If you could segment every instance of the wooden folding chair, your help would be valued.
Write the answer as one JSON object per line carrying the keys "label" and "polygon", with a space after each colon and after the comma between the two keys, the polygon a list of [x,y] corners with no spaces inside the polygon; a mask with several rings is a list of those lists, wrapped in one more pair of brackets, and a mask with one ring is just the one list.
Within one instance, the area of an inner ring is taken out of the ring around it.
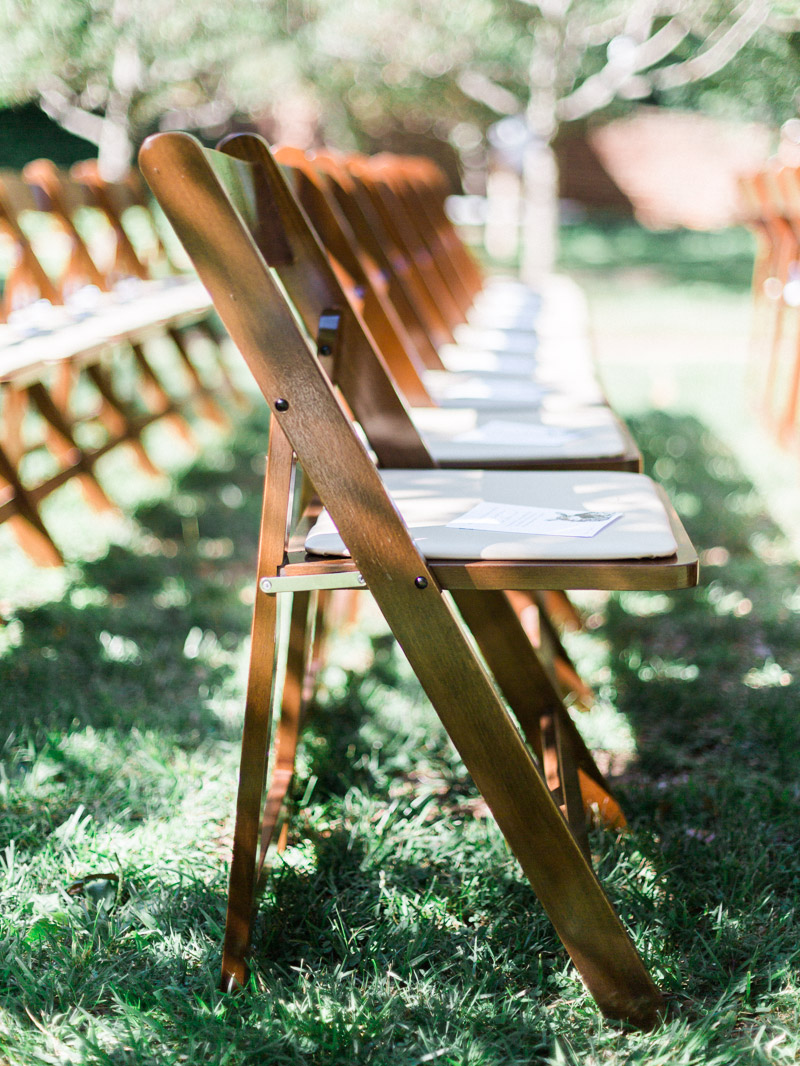
{"label": "wooden folding chair", "polygon": [[[40,161],[28,170],[29,182],[16,172],[0,172],[0,230],[13,244],[13,263],[5,283],[4,302],[11,321],[0,328],[0,523],[7,521],[19,544],[40,565],[59,565],[64,561],[41,516],[41,504],[53,492],[74,478],[92,509],[107,510],[114,506],[96,476],[96,463],[117,445],[128,445],[143,471],[160,474],[143,445],[142,432],[157,420],[169,419],[187,441],[194,439],[181,409],[186,397],[173,395],[156,373],[143,346],[174,329],[176,345],[183,342],[179,331],[184,324],[208,315],[209,299],[195,280],[176,293],[145,287],[144,298],[116,303],[108,293],[119,274],[106,275],[95,262],[76,225],[75,216],[85,208],[95,209],[88,190],[75,186],[48,161]],[[64,244],[45,271],[24,227],[34,212]],[[88,285],[93,299],[72,309],[62,306]],[[223,418],[210,392],[203,413]],[[126,277],[136,268],[131,256],[124,260]],[[192,396],[200,403],[204,398],[199,389]],[[117,268],[124,262],[115,256]]]}
{"label": "wooden folding chair", "polygon": [[[407,340],[376,276],[375,267],[360,247],[319,181],[299,182],[296,190],[322,235],[333,262],[327,264],[318,240],[290,193],[263,139],[245,133],[222,140],[223,150],[255,165],[280,208],[283,228],[278,239],[278,225],[260,239],[260,248],[268,261],[276,261],[278,275],[298,308],[308,331],[315,335],[329,307],[344,307],[350,302],[361,312],[360,343],[345,347],[332,336],[319,345],[333,361],[330,374],[359,418],[371,443],[376,416],[359,414],[362,400],[351,384],[380,378],[380,388],[371,400],[414,378],[413,387],[425,388],[417,377],[417,364],[403,363]],[[595,702],[591,688],[581,679],[561,641],[550,616],[566,617],[571,625],[579,625],[579,617],[563,590],[517,593],[512,602],[542,658],[560,695],[586,710]],[[441,454],[442,443],[429,451],[422,436],[417,432],[419,462],[429,465],[527,469],[640,469],[641,456],[629,435],[622,455],[611,454],[601,445],[596,454],[586,447],[578,457],[529,448],[501,456],[479,448],[459,457],[457,446],[451,454]],[[313,180],[315,170],[295,151],[283,149],[275,155],[284,169]],[[293,613],[291,645],[302,646],[302,628],[312,626],[303,610]],[[323,647],[327,598],[323,598],[313,623],[318,648]],[[395,454],[376,443],[375,448],[384,466],[396,465]],[[403,461],[408,466],[413,428],[403,423],[409,438]],[[361,365],[368,359],[370,371]]]}
{"label": "wooden folding chair", "polygon": [[767,310],[764,322],[763,340],[755,354],[758,364],[756,372],[760,378],[759,406],[766,421],[771,423],[775,416],[781,365],[781,357],[787,308],[784,298],[784,289],[789,280],[792,267],[798,260],[798,244],[788,218],[776,178],[774,166],[770,165],[751,177],[750,191],[756,198],[761,219],[769,235],[773,252],[763,290],[764,304]]}
{"label": "wooden folding chair", "polygon": [[[349,301],[357,307],[393,382],[397,383],[406,400],[422,399],[428,407],[433,405],[419,376],[419,366],[404,346],[412,343],[381,286],[376,267],[357,246],[347,224],[317,181],[300,181],[296,188],[300,202],[305,205],[332,259],[333,274],[298,205],[293,203],[279,172],[262,140],[245,134],[224,139],[222,149],[259,166],[263,178],[271,184],[287,224],[282,235],[283,254],[276,257],[291,260],[288,269],[277,267],[280,277],[301,308],[307,330],[316,330],[328,307],[345,305]],[[552,592],[526,598],[522,593],[515,601],[518,615],[530,615],[531,602],[540,618],[534,633],[535,643],[544,651],[563,694],[586,708],[594,702],[590,688],[581,680],[549,619],[549,610],[566,616],[572,625],[578,624],[578,615],[563,593]],[[314,177],[302,154],[292,150],[277,151],[275,158],[295,176]],[[531,469],[562,468],[570,459],[539,454],[516,457],[514,465]],[[345,374],[342,363],[351,355],[340,346],[330,345],[337,358],[331,372],[336,383],[362,379],[358,366]],[[638,470],[638,453],[629,452],[622,464],[617,456],[593,459],[603,469],[625,468],[632,463]],[[325,627],[324,611],[319,610],[314,623],[320,647]],[[431,461],[421,438],[418,450],[426,465]],[[276,258],[268,246],[261,248],[267,259]],[[305,625],[304,616],[295,617],[295,626]],[[384,456],[384,465],[391,465],[392,455]],[[293,644],[301,644],[300,635],[294,635]],[[359,349],[355,348],[352,357],[357,361]],[[490,456],[488,465],[498,465]],[[370,344],[365,337],[364,350]]]}
{"label": "wooden folding chair", "polygon": [[[268,261],[276,261],[278,275],[298,309],[309,333],[316,334],[328,308],[355,305],[364,320],[355,324],[360,340],[346,347],[336,341],[335,333],[317,341],[332,361],[331,376],[359,418],[370,442],[380,419],[362,409],[361,393],[354,390],[353,382],[381,381],[371,400],[395,391],[396,374],[403,374],[402,347],[406,339],[398,332],[391,305],[384,303],[373,265],[363,255],[331,202],[322,196],[324,188],[318,183],[297,186],[301,197],[324,235],[333,262],[327,263],[317,238],[289,190],[263,139],[244,133],[221,141],[222,150],[257,166],[261,180],[268,184],[281,213],[280,230],[277,223],[259,238],[260,249]],[[519,618],[524,621],[534,643],[551,670],[553,685],[577,706],[588,709],[595,702],[591,690],[579,676],[550,619],[552,613],[567,617],[574,626],[580,619],[563,591],[518,593],[512,600]],[[503,458],[475,449],[468,458],[435,457],[417,432],[417,459],[413,461],[413,428],[406,419],[402,427],[408,438],[402,461],[447,466],[506,466],[523,469],[559,469],[577,465],[602,469],[639,469],[640,458],[633,442],[625,457],[585,451],[582,457],[556,456],[531,449]],[[301,631],[310,624],[302,611],[293,614],[291,645],[302,645]],[[378,442],[373,445],[384,466],[397,465],[397,455]],[[321,648],[326,627],[324,609],[319,609],[313,624]],[[302,167],[296,152],[278,151],[283,166]]]}
{"label": "wooden folding chair", "polygon": [[528,351],[542,325],[543,298],[541,293],[530,290],[519,281],[496,279],[486,287],[485,282],[476,288],[474,263],[445,216],[443,198],[437,210],[432,204],[442,195],[441,182],[437,182],[437,193],[431,197],[429,181],[411,180],[410,162],[385,154],[374,157],[346,157],[345,166],[362,185],[395,240],[409,259],[445,318],[449,329],[459,344],[490,347],[523,353]]}
{"label": "wooden folding chair", "polygon": [[[542,733],[542,717],[551,722],[558,701],[502,590],[513,588],[680,588],[696,581],[696,557],[679,523],[647,479],[634,474],[477,472],[424,469],[379,473],[360,439],[316,352],[325,345],[311,343],[257,246],[267,244],[281,257],[280,230],[269,239],[282,215],[258,167],[206,149],[186,134],[161,134],[147,140],[139,156],[143,172],[212,295],[218,311],[275,414],[270,431],[253,636],[223,972],[226,987],[244,981],[259,857],[260,811],[266,770],[278,595],[291,591],[301,597],[324,587],[369,588],[593,995],[606,1014],[646,1026],[655,1022],[661,998],[601,888],[579,839],[587,792],[614,802],[591,758],[559,715],[555,755],[560,774],[560,795],[554,798],[545,779],[549,737]],[[433,509],[427,531],[447,543],[451,533],[443,520],[468,485],[480,497],[484,490],[538,503],[614,496],[625,514],[611,540],[582,559],[569,547],[532,543],[480,548],[470,533],[451,557],[427,557],[400,514],[426,499]],[[317,491],[351,556],[334,558],[286,550],[294,453]],[[336,310],[340,328],[321,322],[322,339],[361,344],[357,317],[345,306]],[[464,625],[469,625],[494,678],[476,655]],[[522,730],[516,727],[494,685],[507,697]],[[289,772],[279,750],[281,773]],[[454,613],[451,595],[463,616]]]}

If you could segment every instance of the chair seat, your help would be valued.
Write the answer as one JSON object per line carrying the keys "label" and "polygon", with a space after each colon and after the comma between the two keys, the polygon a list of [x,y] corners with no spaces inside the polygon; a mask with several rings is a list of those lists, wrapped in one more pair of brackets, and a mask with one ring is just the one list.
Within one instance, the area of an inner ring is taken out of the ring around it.
{"label": "chair seat", "polygon": [[526,377],[486,373],[454,373],[447,371],[427,371],[422,378],[426,389],[440,407],[462,407],[466,404],[479,410],[516,407],[529,410],[536,407],[555,409],[590,404],[603,404],[605,397],[590,368],[586,377],[579,374],[570,376],[565,372],[547,374],[534,372]]}
{"label": "chair seat", "polygon": [[532,344],[528,352],[497,352],[487,348],[464,346],[452,343],[443,345],[437,350],[445,370],[452,372],[465,372],[494,373],[510,375],[531,375],[538,365],[537,351],[539,344]]}
{"label": "chair seat", "polygon": [[490,279],[483,290],[476,295],[473,306],[467,314],[469,325],[482,328],[489,327],[504,330],[534,330],[542,335],[549,332],[562,333],[566,330],[586,329],[588,318],[586,299],[579,287],[571,279],[555,274],[544,280],[539,291],[532,290],[517,280],[509,279]]}
{"label": "chair seat", "polygon": [[63,307],[41,307],[37,318],[34,307],[27,316],[18,313],[0,331],[0,379],[21,381],[42,366],[65,360],[88,359],[109,346],[127,340],[135,341],[171,325],[205,316],[212,306],[208,292],[196,278],[187,277],[173,280],[138,282],[122,292],[99,294],[95,306],[85,312]]}
{"label": "chair seat", "polygon": [[534,326],[523,329],[511,328],[505,329],[494,326],[475,326],[465,323],[455,326],[453,334],[457,344],[474,348],[484,348],[492,351],[517,353],[531,355],[535,353],[537,344],[537,332]]}
{"label": "chair seat", "polygon": [[571,409],[531,411],[516,408],[485,410],[474,408],[413,408],[412,418],[431,455],[438,463],[462,465],[507,462],[520,463],[535,460],[581,460],[619,456],[626,451],[626,441],[618,421],[607,407],[575,406]]}
{"label": "chair seat", "polygon": [[[644,475],[622,472],[509,472],[503,471],[381,470],[382,479],[410,530],[415,543],[427,559],[452,560],[500,560],[509,561],[658,559],[673,556],[678,549],[667,514],[653,483]],[[457,528],[447,525],[482,501],[486,502],[577,511],[619,512],[623,515],[592,537],[529,535]],[[305,538],[306,552],[348,557],[347,550],[326,510]]]}

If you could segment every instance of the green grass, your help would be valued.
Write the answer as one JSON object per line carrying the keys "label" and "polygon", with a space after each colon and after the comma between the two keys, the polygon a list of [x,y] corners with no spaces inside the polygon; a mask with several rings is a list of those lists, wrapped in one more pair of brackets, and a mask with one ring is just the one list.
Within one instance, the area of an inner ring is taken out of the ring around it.
{"label": "green grass", "polygon": [[599,215],[579,224],[563,227],[560,236],[560,261],[562,269],[598,277],[617,276],[636,269],[640,276],[644,272],[668,285],[713,284],[739,293],[748,291],[751,282],[754,246],[752,237],[745,229],[737,228],[709,232],[680,229],[657,231],[646,229],[634,221]]}
{"label": "green grass", "polygon": [[[739,456],[733,374],[720,386],[719,366],[687,368],[673,367],[685,401],[667,410],[647,410],[647,366],[609,366],[649,465],[676,501],[704,560],[703,586],[686,594],[585,595],[589,628],[569,641],[601,702],[578,723],[609,760],[632,827],[627,835],[593,833],[592,846],[603,881],[670,1004],[666,1023],[648,1035],[603,1022],[381,621],[367,608],[359,628],[337,636],[299,759],[289,846],[268,876],[256,926],[252,988],[244,995],[224,996],[216,990],[230,842],[265,430],[263,413],[251,416],[231,443],[210,436],[199,460],[175,468],[171,483],[142,482],[120,456],[102,472],[111,491],[127,499],[133,518],[97,523],[68,487],[50,501],[47,517],[73,560],[64,572],[29,568],[0,528],[0,572],[10,577],[0,597],[0,745],[0,1059],[10,1063],[169,1064],[511,1064],[515,1063],[784,1064],[800,1055],[799,807],[800,566],[767,505],[775,486],[752,472],[772,467],[772,449],[748,436],[748,470]],[[165,435],[153,447],[172,456],[175,443]],[[698,302],[689,294],[682,315]]]}

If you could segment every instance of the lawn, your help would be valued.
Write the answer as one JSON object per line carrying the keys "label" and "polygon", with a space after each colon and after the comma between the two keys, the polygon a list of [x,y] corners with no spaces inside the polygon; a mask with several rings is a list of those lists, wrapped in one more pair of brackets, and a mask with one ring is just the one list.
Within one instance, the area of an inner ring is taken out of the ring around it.
{"label": "lawn", "polygon": [[[668,1000],[667,1020],[649,1035],[606,1023],[598,1014],[404,662],[372,609],[332,647],[300,758],[288,847],[269,873],[257,923],[252,988],[242,996],[216,992],[256,540],[266,416],[257,409],[231,442],[208,433],[200,458],[180,452],[165,430],[151,445],[173,467],[171,480],[144,481],[120,455],[100,474],[129,517],[92,520],[69,486],[49,502],[49,520],[73,562],[63,571],[36,571],[0,528],[0,746],[0,1059],[13,1064],[282,1063],[483,1066],[517,1063],[775,1064],[796,1062],[800,1049],[800,817],[800,715],[799,459],[778,454],[752,417],[743,385],[748,308],[741,238],[664,241],[585,229],[590,253],[566,246],[568,264],[590,291],[600,356],[609,391],[679,510],[702,556],[703,584],[691,593],[584,595],[587,628],[568,640],[600,702],[578,723],[609,765],[632,827],[626,835],[593,833],[592,846],[604,884]],[[681,257],[704,267],[681,276]]]}

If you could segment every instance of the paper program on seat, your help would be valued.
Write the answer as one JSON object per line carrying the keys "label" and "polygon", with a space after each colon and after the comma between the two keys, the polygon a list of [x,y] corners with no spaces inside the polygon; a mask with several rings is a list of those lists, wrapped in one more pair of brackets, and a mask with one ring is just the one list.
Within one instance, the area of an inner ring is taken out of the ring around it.
{"label": "paper program on seat", "polygon": [[622,517],[622,513],[543,508],[482,501],[465,513],[447,523],[449,527],[512,534],[578,537],[584,538],[593,537],[614,521]]}

